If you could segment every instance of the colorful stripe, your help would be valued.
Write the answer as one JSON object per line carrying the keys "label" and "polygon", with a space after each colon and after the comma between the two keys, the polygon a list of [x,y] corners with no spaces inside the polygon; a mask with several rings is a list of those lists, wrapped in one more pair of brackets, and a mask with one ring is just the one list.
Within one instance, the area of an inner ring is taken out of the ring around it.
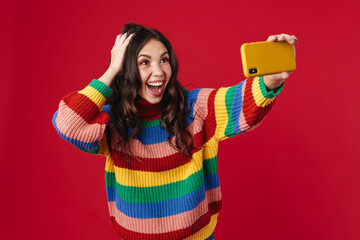
{"label": "colorful stripe", "polygon": [[219,186],[219,181],[217,173],[216,159],[210,159],[205,161],[204,168],[197,172],[189,176],[187,179],[169,184],[151,187],[139,187],[125,186],[118,183],[114,173],[105,172],[106,186],[107,184],[108,199],[114,199],[114,193],[123,200],[127,202],[139,203],[158,202],[176,198],[183,196],[190,193],[194,192],[200,188],[205,185],[205,189],[208,190]]}
{"label": "colorful stripe", "polygon": [[[218,214],[211,215],[209,211],[207,214],[201,216],[192,226],[175,231],[157,234],[146,234],[135,232],[129,230],[124,228],[117,223],[114,217],[111,218],[114,226],[119,235],[125,239],[159,240],[178,239],[187,239],[189,240],[204,239],[211,235],[215,228],[217,220]],[[217,204],[220,205],[222,204]]]}
{"label": "colorful stripe", "polygon": [[[58,128],[60,132],[70,138],[75,138],[80,141],[90,143],[102,138],[107,124],[101,124],[97,123],[89,124],[75,112],[66,106],[62,107],[62,113],[58,117],[58,111],[54,114],[56,128]],[[107,122],[109,118],[107,114],[103,112],[99,115],[98,119],[105,123]],[[67,117],[73,119],[73,122],[76,122],[76,130],[74,124],[68,124]],[[81,135],[77,130],[80,128],[82,128]],[[65,104],[61,101],[60,105]]]}
{"label": "colorful stripe", "polygon": [[[107,201],[115,201],[117,209],[122,212],[126,215],[130,217],[139,218],[160,218],[170,216],[191,210],[195,208],[205,197],[206,188],[206,184],[195,191],[191,193],[172,199],[162,201],[158,202],[140,203],[136,203],[126,202],[119,197],[115,192],[108,192],[108,196],[113,197]],[[213,180],[213,175],[208,178],[213,181],[208,183],[210,187],[218,185],[218,179]],[[112,191],[114,188],[109,188],[106,190]]]}
{"label": "colorful stripe", "polygon": [[68,142],[77,148],[83,151],[92,152],[96,154],[98,152],[99,146],[98,141],[92,142],[86,142],[80,141],[76,139],[72,138],[69,137],[64,134],[57,128],[56,121],[58,115],[58,111],[54,114],[53,119],[53,124],[56,130],[60,136],[61,137],[66,141]]}
{"label": "colorful stripe", "polygon": [[232,108],[233,110],[231,111],[233,123],[233,128],[232,132],[237,134],[241,134],[243,132],[240,127],[240,115],[242,110],[243,102],[243,90],[244,82],[240,82],[236,87],[234,95],[233,103]]}
{"label": "colorful stripe", "polygon": [[[106,156],[105,173],[106,191],[110,215],[115,229],[123,239],[206,239],[213,233],[222,204],[217,165],[218,142],[222,140],[250,130],[259,125],[272,107],[276,97],[282,89],[283,85],[275,91],[267,91],[262,76],[248,79],[232,87],[216,89],[197,89],[186,93],[186,105],[189,111],[189,117],[186,121],[187,130],[192,134],[194,147],[191,158],[186,157],[171,146],[168,141],[166,129],[162,127],[160,118],[149,121],[142,121],[140,132],[131,143],[132,155],[125,153],[119,154],[122,150],[118,143],[121,138],[110,111],[110,105],[103,105],[111,93],[111,89],[101,82],[96,80],[92,81],[89,86],[80,91],[71,93],[61,100],[58,111],[54,114],[53,125],[61,137],[81,150]],[[104,132],[108,123],[111,131],[111,155]],[[175,141],[173,136],[170,140],[174,145]]]}
{"label": "colorful stripe", "polygon": [[221,195],[220,188],[216,188],[206,192],[206,196],[204,200],[195,208],[189,211],[166,217],[162,218],[135,218],[129,217],[123,213],[119,211],[116,207],[116,202],[113,201],[109,202],[110,215],[115,218],[117,223],[121,226],[131,231],[142,233],[146,233],[150,234],[159,233],[169,232],[188,227],[194,224],[199,217],[208,213],[209,211],[209,203],[219,202],[221,199]]}
{"label": "colorful stripe", "polygon": [[[209,142],[205,144],[202,150],[194,153],[190,162],[179,167],[178,168],[163,172],[149,172],[132,170],[120,168],[114,166],[114,170],[117,182],[122,185],[128,186],[141,187],[150,187],[168,184],[186,179],[192,174],[202,169],[203,165],[203,160],[213,158],[216,156],[218,146],[216,141],[213,137]],[[203,149],[208,149],[206,148],[213,149],[212,151],[204,151]],[[110,172],[107,168],[106,171]]]}

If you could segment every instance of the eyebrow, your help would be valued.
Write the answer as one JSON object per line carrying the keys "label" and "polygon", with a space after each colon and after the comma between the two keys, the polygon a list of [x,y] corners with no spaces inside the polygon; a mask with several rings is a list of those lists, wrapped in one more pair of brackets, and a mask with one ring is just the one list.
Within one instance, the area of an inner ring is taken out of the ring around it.
{"label": "eyebrow", "polygon": [[[151,59],[151,56],[144,54],[142,54],[138,56],[138,58],[142,57],[146,57]],[[163,57],[164,55],[169,54],[166,50],[160,57]]]}

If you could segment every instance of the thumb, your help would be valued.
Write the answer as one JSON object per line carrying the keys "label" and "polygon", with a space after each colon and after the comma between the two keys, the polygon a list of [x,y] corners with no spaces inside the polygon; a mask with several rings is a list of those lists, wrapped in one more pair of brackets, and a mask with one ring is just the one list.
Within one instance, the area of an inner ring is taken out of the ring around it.
{"label": "thumb", "polygon": [[286,72],[281,72],[283,73],[278,73],[269,75],[270,78],[274,81],[284,80],[289,77],[289,74]]}
{"label": "thumb", "polygon": [[289,73],[287,72],[283,72],[280,74],[280,78],[284,79],[284,80],[288,78],[289,77]]}

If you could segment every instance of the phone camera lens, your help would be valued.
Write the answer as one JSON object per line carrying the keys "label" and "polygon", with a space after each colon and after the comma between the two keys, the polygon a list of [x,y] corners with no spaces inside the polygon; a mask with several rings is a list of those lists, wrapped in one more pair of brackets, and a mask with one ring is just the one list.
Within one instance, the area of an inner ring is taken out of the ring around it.
{"label": "phone camera lens", "polygon": [[250,68],[249,71],[250,74],[254,74],[258,72],[257,68]]}

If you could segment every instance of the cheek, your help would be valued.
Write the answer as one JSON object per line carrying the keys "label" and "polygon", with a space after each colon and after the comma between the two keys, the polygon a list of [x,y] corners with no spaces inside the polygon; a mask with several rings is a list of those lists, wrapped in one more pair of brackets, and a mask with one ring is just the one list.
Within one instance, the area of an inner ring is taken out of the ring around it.
{"label": "cheek", "polygon": [[148,76],[147,72],[142,69],[139,69],[139,73],[142,85],[144,85],[148,78]]}
{"label": "cheek", "polygon": [[169,80],[172,74],[171,66],[169,65],[167,69],[166,68],[165,72],[167,76],[168,79],[169,77]]}

